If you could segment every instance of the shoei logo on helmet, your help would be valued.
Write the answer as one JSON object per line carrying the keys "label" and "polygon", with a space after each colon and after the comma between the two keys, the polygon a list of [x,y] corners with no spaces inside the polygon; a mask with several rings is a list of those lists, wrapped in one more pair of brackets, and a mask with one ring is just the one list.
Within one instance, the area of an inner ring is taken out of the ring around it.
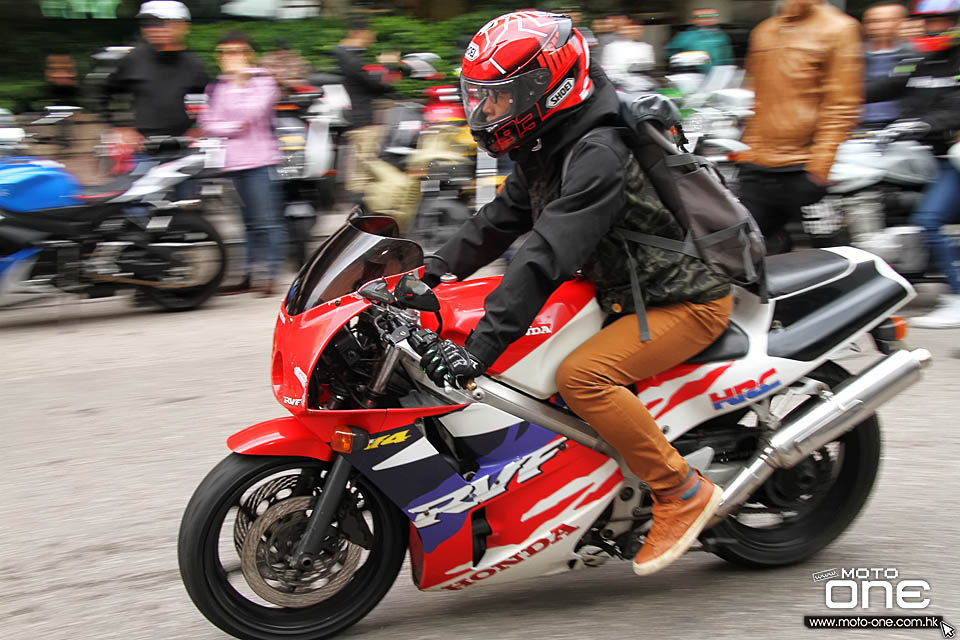
{"label": "shoei logo on helmet", "polygon": [[479,47],[475,43],[471,42],[465,51],[464,58],[469,61],[473,61],[478,57],[479,53]]}
{"label": "shoei logo on helmet", "polygon": [[547,109],[551,109],[559,105],[565,98],[569,96],[574,86],[575,82],[573,78],[567,78],[546,100],[545,105]]}

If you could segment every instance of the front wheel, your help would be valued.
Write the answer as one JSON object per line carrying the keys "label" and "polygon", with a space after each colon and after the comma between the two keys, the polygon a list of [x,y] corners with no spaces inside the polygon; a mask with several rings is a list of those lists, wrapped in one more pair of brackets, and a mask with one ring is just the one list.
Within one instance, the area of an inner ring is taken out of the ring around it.
{"label": "front wheel", "polygon": [[[792,468],[777,470],[736,513],[703,534],[707,546],[718,556],[733,563],[754,568],[777,567],[801,562],[827,546],[848,527],[863,507],[873,486],[879,466],[881,443],[879,420],[872,415],[837,440],[828,444]],[[833,362],[827,362],[808,376],[834,387],[852,375]]]}
{"label": "front wheel", "polygon": [[309,570],[293,570],[286,564],[287,556],[298,542],[323,486],[330,464],[309,458],[251,456],[231,454],[207,475],[188,504],[179,530],[178,555],[181,576],[190,597],[204,616],[222,630],[238,638],[253,640],[312,640],[329,637],[356,623],[377,605],[391,587],[401,567],[407,543],[407,522],[399,510],[361,476],[351,477],[321,553]]}

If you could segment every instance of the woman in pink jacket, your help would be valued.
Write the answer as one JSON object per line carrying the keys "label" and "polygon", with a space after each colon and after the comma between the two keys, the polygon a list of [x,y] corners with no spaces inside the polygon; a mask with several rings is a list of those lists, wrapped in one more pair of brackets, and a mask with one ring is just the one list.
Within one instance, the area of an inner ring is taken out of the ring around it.
{"label": "woman in pink jacket", "polygon": [[272,179],[273,168],[281,159],[273,128],[273,109],[279,95],[279,89],[273,78],[263,70],[253,66],[254,52],[251,42],[243,32],[231,31],[220,40],[216,50],[222,73],[217,82],[207,87],[208,107],[198,120],[206,135],[226,139],[225,171],[231,176],[242,203],[242,211],[246,228],[247,252],[246,274],[242,283],[230,289],[229,293],[256,291],[265,296],[273,295],[274,283],[284,262],[286,234],[276,187]]}

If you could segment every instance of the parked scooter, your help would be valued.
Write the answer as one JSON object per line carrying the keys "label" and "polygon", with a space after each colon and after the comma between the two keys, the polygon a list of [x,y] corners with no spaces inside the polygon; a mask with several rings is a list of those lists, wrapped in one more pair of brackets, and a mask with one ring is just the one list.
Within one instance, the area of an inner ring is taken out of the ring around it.
{"label": "parked scooter", "polygon": [[11,157],[0,161],[0,256],[0,306],[19,304],[58,293],[71,293],[93,298],[111,296],[123,289],[136,289],[157,306],[170,310],[196,309],[215,293],[225,273],[226,251],[220,235],[198,210],[199,200],[170,201],[170,193],[175,186],[201,173],[217,151],[198,147],[206,143],[189,139],[161,138],[147,140],[146,146],[154,157],[140,163],[132,173],[95,187],[84,188],[61,164],[47,160],[27,157]]}
{"label": "parked scooter", "polygon": [[338,77],[325,74],[317,74],[310,79],[315,85],[296,88],[276,105],[275,129],[279,140],[282,159],[277,168],[277,176],[282,185],[284,214],[287,224],[291,260],[297,268],[305,262],[319,211],[333,208],[337,186],[337,162],[341,135],[348,124],[346,113],[350,108],[350,100]]}

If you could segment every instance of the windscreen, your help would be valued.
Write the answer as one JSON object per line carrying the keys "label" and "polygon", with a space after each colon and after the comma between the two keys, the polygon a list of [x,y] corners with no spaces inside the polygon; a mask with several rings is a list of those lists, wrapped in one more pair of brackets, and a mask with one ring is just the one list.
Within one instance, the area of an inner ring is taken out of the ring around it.
{"label": "windscreen", "polygon": [[423,251],[415,242],[395,237],[399,234],[396,222],[388,216],[368,216],[351,219],[319,248],[302,268],[287,294],[285,306],[288,315],[296,315],[326,302],[354,292],[367,282],[381,277],[399,274],[423,266]]}

